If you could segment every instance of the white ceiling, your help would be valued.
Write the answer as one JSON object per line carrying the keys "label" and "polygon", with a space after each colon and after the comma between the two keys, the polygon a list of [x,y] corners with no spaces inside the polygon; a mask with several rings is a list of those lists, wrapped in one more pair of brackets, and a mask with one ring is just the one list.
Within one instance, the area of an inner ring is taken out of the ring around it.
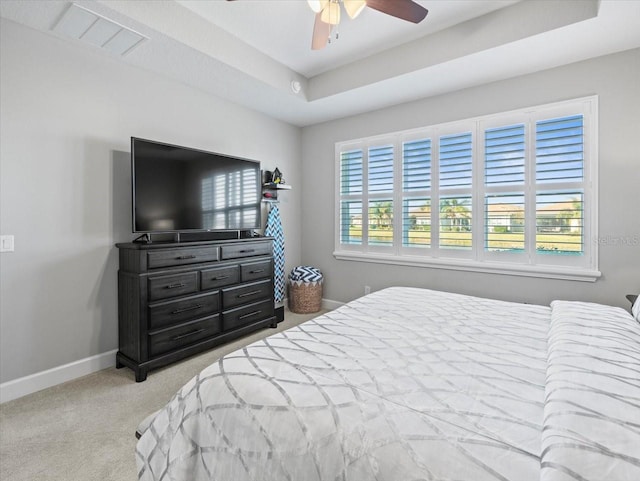
{"label": "white ceiling", "polygon": [[339,38],[320,51],[311,51],[310,47],[315,15],[305,0],[241,0],[233,2],[221,1],[177,0],[178,3],[272,58],[306,77],[310,77],[424,36],[515,3],[520,0],[420,0],[416,2],[431,11],[423,22],[415,24],[395,18],[367,7],[354,21],[343,13],[338,29]]}
{"label": "white ceiling", "polygon": [[[310,45],[314,16],[304,0],[80,0],[76,3],[142,34],[149,39],[122,57],[88,44],[67,38],[52,30],[71,3],[63,0],[0,0],[0,15],[77,45],[174,79],[293,124],[303,126],[528,73],[640,46],[640,0],[418,0],[430,12],[423,22],[416,25],[367,9],[354,21],[344,15],[339,30],[340,37],[321,51],[311,51]],[[297,95],[289,88],[293,80],[300,82],[302,89]]]}

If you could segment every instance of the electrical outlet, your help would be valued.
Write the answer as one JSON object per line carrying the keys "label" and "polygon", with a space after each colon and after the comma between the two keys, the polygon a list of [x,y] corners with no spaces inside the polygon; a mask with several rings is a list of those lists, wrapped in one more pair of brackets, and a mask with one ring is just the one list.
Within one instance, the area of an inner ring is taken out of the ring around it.
{"label": "electrical outlet", "polygon": [[364,294],[366,295],[371,293],[371,287],[369,286],[364,286]]}
{"label": "electrical outlet", "polygon": [[14,250],[14,236],[12,235],[1,235],[0,238],[0,252],[13,252]]}

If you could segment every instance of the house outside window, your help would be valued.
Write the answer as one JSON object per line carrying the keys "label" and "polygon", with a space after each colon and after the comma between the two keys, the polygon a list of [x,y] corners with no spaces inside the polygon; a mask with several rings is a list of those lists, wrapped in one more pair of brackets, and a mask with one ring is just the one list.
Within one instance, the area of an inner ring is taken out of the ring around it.
{"label": "house outside window", "polygon": [[336,242],[334,255],[338,259],[590,281],[601,276],[597,269],[597,186],[597,96],[574,100],[340,143],[336,144]]}

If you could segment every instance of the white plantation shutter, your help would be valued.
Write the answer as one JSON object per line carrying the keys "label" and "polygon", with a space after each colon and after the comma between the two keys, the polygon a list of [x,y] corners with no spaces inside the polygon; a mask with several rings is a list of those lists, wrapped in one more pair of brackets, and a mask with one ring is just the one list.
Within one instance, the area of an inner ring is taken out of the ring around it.
{"label": "white plantation shutter", "polygon": [[484,247],[487,251],[496,252],[521,252],[525,250],[525,173],[526,151],[525,124],[516,124],[491,128],[484,131]]}
{"label": "white plantation shutter", "polygon": [[370,195],[382,193],[387,194],[393,192],[393,178],[394,150],[393,145],[386,145],[384,146],[370,147],[368,157],[368,191]]}
{"label": "white plantation shutter", "polygon": [[466,132],[439,137],[439,186],[440,190],[439,205],[439,247],[447,249],[470,250],[472,246],[472,191],[473,169],[473,137],[471,132]]}
{"label": "white plantation shutter", "polygon": [[451,268],[592,281],[601,275],[597,270],[597,245],[586,241],[597,233],[597,97],[581,99],[337,144],[336,149],[339,168],[336,232],[336,258],[343,259]]}
{"label": "white plantation shutter", "polygon": [[485,248],[489,251],[500,251],[520,252],[525,250],[525,199],[524,194],[487,194],[485,197],[485,222],[484,226],[485,236]]}
{"label": "white plantation shutter", "polygon": [[464,133],[451,135],[441,137],[439,142],[440,176],[440,189],[447,189],[471,187],[472,183],[473,152],[472,133],[468,132]]}
{"label": "white plantation shutter", "polygon": [[432,173],[431,166],[432,159],[431,144],[431,138],[404,141],[402,151],[402,247],[428,248],[431,244],[431,177]]}
{"label": "white plantation shutter", "polygon": [[536,183],[565,182],[581,182],[583,178],[584,148],[583,126],[583,115],[564,117],[536,122]]}
{"label": "white plantation shutter", "polygon": [[536,249],[538,253],[547,254],[582,255],[584,250],[583,219],[583,196],[581,192],[574,191],[568,193],[546,192],[539,192],[536,196]]}
{"label": "white plantation shutter", "polygon": [[340,168],[341,176],[341,195],[356,194],[362,194],[363,188],[363,154],[362,150],[352,150],[354,151],[343,152],[341,156],[341,164]]}
{"label": "white plantation shutter", "polygon": [[538,253],[547,254],[580,255],[584,253],[583,183],[584,177],[584,122],[582,114],[536,121],[536,182],[537,186],[536,203],[536,249]]}
{"label": "white plantation shutter", "polygon": [[363,182],[363,153],[362,149],[357,149],[346,151],[341,153],[340,160],[340,243],[347,245],[351,244],[358,245],[362,245],[362,233],[363,219],[362,204]]}
{"label": "white plantation shutter", "polygon": [[418,140],[408,141],[403,143],[403,192],[408,193],[412,192],[429,191],[431,188],[431,139],[427,138]]}
{"label": "white plantation shutter", "polygon": [[368,246],[393,246],[393,215],[394,207],[393,203],[394,181],[394,145],[388,145],[373,146],[368,149]]}
{"label": "white plantation shutter", "polygon": [[491,187],[497,186],[518,185],[523,186],[525,179],[525,124],[519,124],[485,130],[485,185]]}

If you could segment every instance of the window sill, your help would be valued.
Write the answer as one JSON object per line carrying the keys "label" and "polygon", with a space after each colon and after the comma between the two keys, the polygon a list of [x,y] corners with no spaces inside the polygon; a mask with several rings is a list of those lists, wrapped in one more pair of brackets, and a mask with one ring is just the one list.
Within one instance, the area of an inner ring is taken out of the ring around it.
{"label": "window sill", "polygon": [[336,251],[332,254],[338,260],[354,261],[397,265],[477,272],[543,278],[590,282],[594,282],[601,277],[601,272],[597,270],[573,268],[558,266],[532,265],[518,265],[495,262],[483,262],[468,260],[434,258],[411,256],[395,256],[345,251]]}

